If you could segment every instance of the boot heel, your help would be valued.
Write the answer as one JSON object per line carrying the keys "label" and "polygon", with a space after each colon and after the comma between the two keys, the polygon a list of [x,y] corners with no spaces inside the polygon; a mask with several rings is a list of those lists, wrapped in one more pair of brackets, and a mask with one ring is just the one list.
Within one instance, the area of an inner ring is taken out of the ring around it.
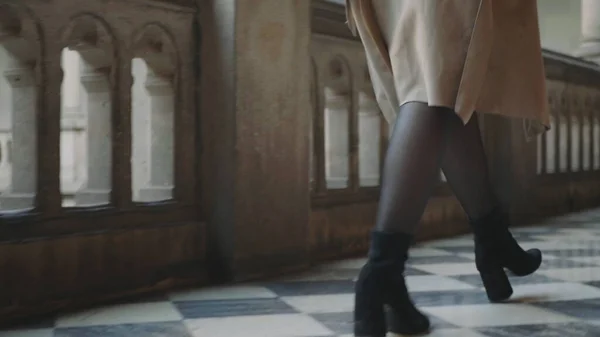
{"label": "boot heel", "polygon": [[513,290],[509,280],[503,268],[499,268],[483,272],[480,272],[480,275],[487,293],[488,299],[492,302],[501,302],[506,300],[512,296]]}
{"label": "boot heel", "polygon": [[354,326],[354,337],[386,337],[387,333],[387,327],[385,318],[384,307],[382,303],[381,307],[376,310],[370,310],[367,315],[365,315],[362,317],[355,317]]}

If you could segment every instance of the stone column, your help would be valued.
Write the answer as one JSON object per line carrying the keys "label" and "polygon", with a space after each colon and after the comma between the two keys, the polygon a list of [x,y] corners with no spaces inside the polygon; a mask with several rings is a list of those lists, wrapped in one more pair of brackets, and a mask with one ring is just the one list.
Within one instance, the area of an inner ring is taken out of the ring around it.
{"label": "stone column", "polygon": [[325,119],[325,156],[326,154],[325,168],[326,184],[328,189],[343,189],[348,187],[350,182],[350,144],[349,131],[351,100],[350,96],[345,94],[339,94],[333,90],[327,89],[325,97],[325,109],[324,113]]}
{"label": "stone column", "polygon": [[[112,178],[112,105],[108,75],[105,69],[98,70],[86,62],[82,62],[81,77],[81,83],[83,88],[82,97],[82,109],[86,111],[87,123],[86,127],[87,143],[87,180],[83,188],[77,192],[75,198],[77,206],[101,205],[109,203],[111,190]],[[93,50],[93,54],[101,52]]]}
{"label": "stone column", "polygon": [[[63,80],[62,84],[61,115],[60,156],[61,166],[60,177],[62,195],[71,197],[80,187],[82,177],[87,175],[86,171],[87,163],[86,164],[81,155],[86,153],[86,144],[85,133],[87,121],[81,105],[81,78],[80,74],[81,64],[81,59],[78,52],[68,49],[64,49],[62,56]],[[69,199],[65,204],[73,201]]]}
{"label": "stone column", "polygon": [[360,186],[371,187],[380,185],[380,165],[381,161],[380,157],[381,135],[381,115],[375,98],[371,95],[364,92],[359,93],[359,110],[358,114],[359,136],[359,170]]}
{"label": "stone column", "polygon": [[10,148],[11,170],[10,188],[1,197],[0,204],[2,210],[14,210],[25,209],[33,207],[37,186],[37,131],[36,124],[37,92],[33,69],[19,62],[14,62],[3,72],[8,83],[9,95],[9,110],[12,115],[11,131],[12,135],[12,140]]}
{"label": "stone column", "polygon": [[203,153],[201,171],[203,175],[203,204],[209,224],[209,260],[214,275],[227,279],[241,279],[308,265],[309,179],[309,139],[311,111],[309,91],[310,0],[198,0],[201,16],[199,20],[203,34],[201,48],[201,118]]}
{"label": "stone column", "polygon": [[147,202],[168,200],[172,198],[173,194],[174,168],[174,94],[172,82],[169,78],[158,76],[148,69],[145,86],[149,95],[149,108],[147,116],[150,120],[145,126],[149,141],[147,145],[149,149],[145,163],[147,175],[146,183],[140,188],[138,201]]}
{"label": "stone column", "polygon": [[145,87],[145,83],[149,70],[144,60],[139,58],[134,58],[132,62],[132,72],[134,79],[132,87],[131,105],[132,111],[132,168],[132,197],[134,201],[141,201],[140,195],[140,191],[149,181],[149,171],[150,144],[150,118],[148,112],[150,108],[150,102],[148,93]]}
{"label": "stone column", "polygon": [[595,62],[600,62],[600,1],[596,0],[581,0],[582,13],[581,22],[581,27],[582,43],[579,49],[575,53],[576,55]]}

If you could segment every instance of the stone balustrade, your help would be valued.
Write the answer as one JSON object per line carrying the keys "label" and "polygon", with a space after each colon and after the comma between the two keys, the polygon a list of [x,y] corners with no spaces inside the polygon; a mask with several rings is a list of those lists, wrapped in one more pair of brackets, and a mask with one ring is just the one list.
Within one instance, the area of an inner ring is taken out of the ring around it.
{"label": "stone balustrade", "polygon": [[[0,211],[29,212],[43,208],[52,213],[59,213],[61,208],[103,207],[122,206],[137,203],[153,203],[175,200],[177,189],[191,201],[192,188],[187,185],[176,187],[177,178],[188,182],[194,165],[183,152],[193,152],[195,98],[194,93],[195,71],[193,59],[196,1],[131,1],[108,4],[98,0],[74,4],[68,1],[0,1],[0,103],[1,149],[11,153],[11,161],[2,160],[0,166]],[[121,15],[106,15],[117,10]]]}

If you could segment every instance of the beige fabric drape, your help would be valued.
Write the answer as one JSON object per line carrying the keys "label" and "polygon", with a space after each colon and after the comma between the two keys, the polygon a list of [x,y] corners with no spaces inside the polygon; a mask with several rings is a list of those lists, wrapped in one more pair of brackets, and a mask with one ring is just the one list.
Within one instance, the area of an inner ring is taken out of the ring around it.
{"label": "beige fabric drape", "polygon": [[425,102],[432,106],[442,106],[452,108],[466,124],[475,111],[524,119],[529,137],[541,132],[550,127],[537,13],[537,4],[535,0],[345,0],[349,27],[362,38],[365,49],[370,73],[379,105],[388,122],[393,123],[400,105],[413,101]]}

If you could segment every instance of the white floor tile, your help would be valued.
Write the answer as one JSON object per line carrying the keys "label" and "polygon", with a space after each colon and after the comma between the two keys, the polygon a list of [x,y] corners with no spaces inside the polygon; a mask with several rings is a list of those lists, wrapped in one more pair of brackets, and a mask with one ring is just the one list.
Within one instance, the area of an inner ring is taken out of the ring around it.
{"label": "white floor tile", "polygon": [[445,251],[437,249],[431,248],[427,248],[415,247],[417,248],[412,248],[408,254],[412,257],[431,257],[444,256],[448,256],[452,255],[452,253]]}
{"label": "white floor tile", "polygon": [[366,258],[354,258],[356,259],[351,259],[339,261],[332,263],[328,263],[322,266],[322,267],[326,268],[337,269],[360,269],[366,262]]}
{"label": "white floor tile", "polygon": [[537,273],[555,279],[564,281],[575,282],[585,282],[600,281],[600,267],[585,267],[581,268],[572,268],[556,269],[542,270]]}
{"label": "white floor tile", "polygon": [[547,234],[535,235],[531,237],[537,240],[541,240],[553,242],[560,241],[564,244],[574,244],[589,245],[590,242],[597,241],[598,237],[589,233],[565,233],[551,234],[545,235]]}
{"label": "white floor tile", "polygon": [[35,330],[24,330],[4,331],[0,331],[0,337],[53,337],[54,333],[52,329],[39,329]]}
{"label": "white floor tile", "polygon": [[514,292],[511,300],[515,302],[540,302],[563,301],[576,300],[595,299],[600,298],[600,289],[594,287],[581,284],[564,282],[565,283],[555,283],[535,284],[521,285],[513,286]]}
{"label": "white floor tile", "polygon": [[201,319],[187,320],[186,325],[194,337],[297,337],[305,337],[328,336],[334,335],[334,333],[315,320],[308,316],[296,314],[288,315],[248,316],[210,319]]}
{"label": "white floor tile", "polygon": [[61,317],[57,321],[57,327],[78,327],[100,325],[109,325],[133,323],[161,322],[176,321],[182,320],[182,316],[170,302],[157,302],[155,303],[129,304],[99,308]]}
{"label": "white floor tile", "polygon": [[515,233],[524,234],[544,234],[548,232],[547,227],[521,227],[517,228],[511,228],[511,232]]}
{"label": "white floor tile", "polygon": [[471,330],[467,329],[436,329],[438,330],[434,330],[426,337],[487,337],[483,335]]}
{"label": "white floor tile", "polygon": [[521,247],[526,250],[528,249],[537,248],[543,250],[569,250],[584,249],[589,248],[589,244],[580,242],[565,242],[561,240],[552,240],[554,241],[526,242],[520,243]]}
{"label": "white floor tile", "polygon": [[422,308],[422,310],[428,313],[459,326],[472,328],[477,327],[489,327],[518,325],[563,323],[577,321],[576,319],[565,315],[558,314],[545,310],[531,306],[522,304],[485,304],[481,305],[470,305]]}
{"label": "white floor tile", "polygon": [[219,287],[194,290],[190,290],[172,293],[168,297],[173,301],[189,301],[212,300],[222,300],[245,299],[274,298],[278,296],[268,289],[260,286],[232,286],[230,287]]}
{"label": "white floor tile", "polygon": [[457,256],[469,259],[474,261],[475,259],[475,254],[473,253],[460,253],[456,254]]}
{"label": "white floor tile", "polygon": [[355,278],[358,274],[358,272],[351,273],[343,272],[343,269],[332,269],[324,266],[320,266],[309,271],[302,273],[291,275],[279,277],[273,280],[279,282],[291,282],[314,281],[323,281],[342,280],[346,280]]}
{"label": "white floor tile", "polygon": [[457,290],[465,290],[476,289],[476,287],[468,284],[448,277],[433,275],[428,275],[426,276],[409,276],[405,277],[407,286],[410,292],[438,291]]}
{"label": "white floor tile", "polygon": [[323,295],[301,296],[296,296],[282,297],[281,300],[282,300],[294,308],[302,312],[309,313],[334,313],[351,312],[354,308],[354,294],[338,294],[334,295]]}
{"label": "white floor tile", "polygon": [[474,263],[470,262],[471,263],[453,263],[431,264],[411,264],[410,266],[413,268],[437,275],[449,276],[464,275],[479,274]]}
{"label": "white floor tile", "polygon": [[600,227],[598,228],[567,228],[561,229],[560,228],[559,233],[563,233],[569,235],[581,236],[582,235],[587,236],[592,235],[597,236],[595,235],[600,235]]}
{"label": "white floor tile", "polygon": [[591,265],[595,265],[600,266],[600,255],[596,256],[586,256],[576,257],[565,258],[563,259]]}
{"label": "white floor tile", "polygon": [[450,239],[446,239],[438,240],[427,242],[422,245],[423,248],[433,248],[456,247],[472,247],[474,244],[472,238],[452,238]]}

